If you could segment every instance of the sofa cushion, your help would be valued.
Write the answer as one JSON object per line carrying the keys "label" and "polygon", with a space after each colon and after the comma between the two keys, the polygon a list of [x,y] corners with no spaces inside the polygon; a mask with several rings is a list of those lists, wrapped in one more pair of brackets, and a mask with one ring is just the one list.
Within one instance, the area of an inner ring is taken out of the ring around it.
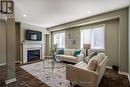
{"label": "sofa cushion", "polygon": [[76,50],[73,55],[73,56],[77,57],[77,55],[79,55],[81,51],[82,50]]}
{"label": "sofa cushion", "polygon": [[104,53],[100,53],[94,58],[97,59],[98,63],[99,65],[104,58],[105,58],[105,54]]}
{"label": "sofa cushion", "polygon": [[88,65],[87,69],[94,71],[96,71],[98,64],[98,62],[95,55],[92,59],[90,59],[89,63],[88,61]]}
{"label": "sofa cushion", "polygon": [[60,58],[64,61],[69,61],[67,62],[71,61],[69,62],[73,61],[77,61],[77,58],[73,56],[65,55],[60,55]]}
{"label": "sofa cushion", "polygon": [[71,50],[69,49],[64,49],[64,55],[70,55],[71,54]]}
{"label": "sofa cushion", "polygon": [[89,66],[87,64],[82,61],[78,63],[75,65],[75,66],[79,68],[85,69]]}
{"label": "sofa cushion", "polygon": [[64,55],[62,57],[67,58],[78,59],[76,57],[68,55]]}
{"label": "sofa cushion", "polygon": [[76,49],[70,49],[71,51],[70,55],[73,56],[74,53]]}

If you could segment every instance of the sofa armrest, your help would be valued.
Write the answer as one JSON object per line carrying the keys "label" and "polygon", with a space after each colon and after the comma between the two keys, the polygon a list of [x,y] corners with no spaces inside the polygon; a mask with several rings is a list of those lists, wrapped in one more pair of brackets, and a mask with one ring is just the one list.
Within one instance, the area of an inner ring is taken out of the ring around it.
{"label": "sofa armrest", "polygon": [[83,61],[84,55],[85,54],[79,54],[78,56],[77,54],[78,62]]}
{"label": "sofa armrest", "polygon": [[86,85],[90,85],[88,87],[91,85],[94,85],[91,87],[95,87],[94,86],[96,87],[96,84],[98,77],[98,73],[90,70],[79,68],[73,65],[67,65],[66,68],[66,79],[72,82],[75,82],[79,84]]}

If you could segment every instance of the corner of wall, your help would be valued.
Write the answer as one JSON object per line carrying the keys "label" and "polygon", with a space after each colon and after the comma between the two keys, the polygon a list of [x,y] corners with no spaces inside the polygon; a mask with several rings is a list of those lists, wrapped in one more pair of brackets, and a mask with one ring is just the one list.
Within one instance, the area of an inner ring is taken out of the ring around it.
{"label": "corner of wall", "polygon": [[129,30],[128,39],[128,48],[129,46],[128,55],[128,61],[129,59],[128,64],[128,71],[130,76],[130,4],[129,6],[129,18],[128,27],[129,25],[128,32]]}

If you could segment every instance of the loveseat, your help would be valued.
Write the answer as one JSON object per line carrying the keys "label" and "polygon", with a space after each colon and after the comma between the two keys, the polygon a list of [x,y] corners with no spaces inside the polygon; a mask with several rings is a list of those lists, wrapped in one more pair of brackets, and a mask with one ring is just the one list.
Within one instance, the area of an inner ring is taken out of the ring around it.
{"label": "loveseat", "polygon": [[78,49],[81,50],[80,54],[79,54],[76,56],[74,56],[74,51],[75,53],[76,49],[64,49],[64,54],[56,54],[55,56],[58,62],[59,61],[64,61],[68,62],[77,63],[83,60],[84,56],[86,52],[85,49]]}
{"label": "loveseat", "polygon": [[[99,85],[103,75],[105,71],[105,67],[108,60],[107,56],[104,55],[104,53],[100,53],[96,56],[95,56],[90,60],[89,60],[88,64],[82,61],[83,62],[78,63],[75,65],[67,65],[66,68],[66,79],[68,80],[73,84],[77,84],[82,87],[98,87],[98,85]],[[96,68],[94,62],[92,63],[92,61],[93,60],[97,59],[95,60],[97,60],[97,64]],[[92,66],[90,69],[90,66],[91,62],[92,64],[91,66]],[[93,68],[94,68],[96,69],[91,69]]]}

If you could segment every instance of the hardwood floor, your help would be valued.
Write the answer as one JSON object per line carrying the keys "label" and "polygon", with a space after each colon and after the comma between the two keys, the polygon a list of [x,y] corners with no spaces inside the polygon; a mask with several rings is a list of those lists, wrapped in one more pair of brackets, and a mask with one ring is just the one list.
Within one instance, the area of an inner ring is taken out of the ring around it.
{"label": "hardwood floor", "polygon": [[[20,67],[21,65],[20,64],[16,64],[16,75],[17,81],[13,83],[7,85],[6,86],[4,82],[5,80],[5,66],[1,66],[0,69],[0,87],[48,87],[46,84],[37,79],[27,72],[21,68]],[[103,77],[99,86],[100,87],[130,87],[130,84],[128,80],[127,76],[121,75],[114,71],[109,69],[107,69]]]}
{"label": "hardwood floor", "polygon": [[106,72],[105,72],[100,84],[99,87],[130,87],[130,83],[127,77],[127,76],[119,74],[117,72],[110,69],[106,69]]}

